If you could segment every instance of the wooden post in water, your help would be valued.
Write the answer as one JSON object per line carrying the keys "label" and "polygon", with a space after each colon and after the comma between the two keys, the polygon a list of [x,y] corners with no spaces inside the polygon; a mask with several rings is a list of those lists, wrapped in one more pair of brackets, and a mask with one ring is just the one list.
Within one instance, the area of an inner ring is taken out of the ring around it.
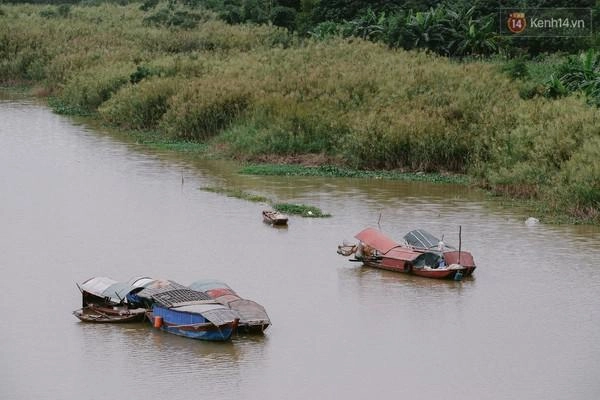
{"label": "wooden post in water", "polygon": [[458,260],[458,264],[461,265],[460,263],[461,253],[461,227],[459,224],[459,249]]}

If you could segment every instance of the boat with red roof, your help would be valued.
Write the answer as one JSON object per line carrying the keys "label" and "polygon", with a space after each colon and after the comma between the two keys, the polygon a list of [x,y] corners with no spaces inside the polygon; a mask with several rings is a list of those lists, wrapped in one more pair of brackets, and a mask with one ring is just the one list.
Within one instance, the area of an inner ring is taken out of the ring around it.
{"label": "boat with red roof", "polygon": [[402,243],[398,243],[377,229],[373,228],[366,228],[354,236],[360,241],[354,245],[344,245],[338,246],[338,253],[345,256],[355,255],[351,261],[358,261],[367,266],[431,278],[460,280],[465,276],[471,275],[476,267],[472,254],[467,251],[462,250],[460,244],[458,249],[445,243],[426,231],[421,229],[411,231],[405,235]]}

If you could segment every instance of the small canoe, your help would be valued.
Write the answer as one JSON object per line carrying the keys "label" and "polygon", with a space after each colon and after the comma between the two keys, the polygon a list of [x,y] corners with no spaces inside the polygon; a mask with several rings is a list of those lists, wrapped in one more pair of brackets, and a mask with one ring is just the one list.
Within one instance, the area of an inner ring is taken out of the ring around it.
{"label": "small canoe", "polygon": [[136,322],[143,321],[146,310],[143,308],[130,309],[125,307],[105,307],[90,305],[77,310],[73,311],[73,315],[83,322],[102,323],[113,323]]}
{"label": "small canoe", "polygon": [[287,215],[281,213],[276,211],[267,210],[263,210],[262,213],[264,222],[267,223],[274,225],[287,225],[288,219]]}

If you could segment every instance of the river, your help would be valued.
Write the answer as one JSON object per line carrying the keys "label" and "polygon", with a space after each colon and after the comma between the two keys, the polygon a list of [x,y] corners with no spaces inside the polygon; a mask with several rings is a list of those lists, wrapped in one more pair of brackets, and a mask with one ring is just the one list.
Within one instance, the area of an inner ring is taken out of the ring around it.
{"label": "river", "polygon": [[[503,208],[477,191],[458,186],[359,179],[242,176],[231,162],[201,160],[140,147],[58,115],[31,100],[5,99],[0,101],[0,319],[0,398],[9,400],[162,398],[273,399],[363,399],[375,397],[430,399],[596,399],[600,397],[600,230],[596,227],[524,225],[527,215],[517,209]],[[108,276],[121,281],[137,276],[163,277],[187,284],[204,277],[225,280],[236,292],[265,306],[273,323],[264,336],[237,336],[229,343],[206,343],[155,331],[149,324],[95,325],[80,323],[70,312],[79,307],[81,297],[75,284],[93,276]],[[473,278],[460,282],[431,280],[362,267],[336,254],[336,247],[365,227],[378,225],[395,239],[412,229],[424,228],[456,245],[462,225],[462,247],[472,252],[478,265]],[[220,185],[251,191],[277,200],[315,205],[334,216],[322,220],[291,217],[288,229],[275,229],[261,222],[263,205],[200,190],[202,186]]]}

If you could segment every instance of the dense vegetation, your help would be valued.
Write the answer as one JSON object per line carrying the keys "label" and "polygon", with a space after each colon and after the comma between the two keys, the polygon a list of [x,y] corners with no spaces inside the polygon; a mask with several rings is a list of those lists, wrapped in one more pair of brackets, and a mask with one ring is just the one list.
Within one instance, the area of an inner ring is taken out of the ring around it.
{"label": "dense vegetation", "polygon": [[[452,13],[460,9],[469,32],[486,27],[490,20],[481,10],[431,3],[426,11],[405,12],[391,6],[396,2],[348,2],[356,5],[354,12],[335,5],[336,1],[269,2],[294,9],[293,24],[242,24],[238,22],[277,22],[272,8],[265,18],[249,12],[248,4],[265,5],[262,1],[224,2],[213,1],[194,4],[146,2],[123,5],[0,5],[0,79],[5,83],[30,82],[38,86],[37,92],[50,97],[52,106],[59,112],[92,115],[123,129],[146,132],[178,142],[204,142],[230,156],[247,160],[301,160],[316,156],[321,162],[357,170],[390,169],[409,171],[466,173],[491,191],[539,201],[548,213],[567,215],[576,220],[600,222],[600,91],[600,55],[591,49],[569,57],[539,56],[533,60],[527,55],[537,53],[533,45],[504,43],[492,34],[476,35],[468,45],[455,43],[460,34],[444,37],[455,42],[415,41],[413,22],[425,26],[448,31]],[[521,55],[507,62],[502,58],[480,58],[484,54],[502,51]],[[592,45],[593,37],[577,42],[580,49]],[[237,6],[245,18],[232,19]],[[381,26],[374,28],[369,18],[376,18]],[[399,21],[393,31],[392,16]],[[389,40],[396,31],[396,44]],[[357,29],[348,33],[348,25]],[[453,59],[441,55],[461,56]]]}

